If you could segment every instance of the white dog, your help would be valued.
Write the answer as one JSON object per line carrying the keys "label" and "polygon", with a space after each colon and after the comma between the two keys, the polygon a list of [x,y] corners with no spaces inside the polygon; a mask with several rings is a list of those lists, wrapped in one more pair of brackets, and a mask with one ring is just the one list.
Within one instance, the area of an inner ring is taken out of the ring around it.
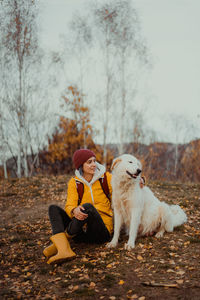
{"label": "white dog", "polygon": [[112,186],[113,190],[112,195],[112,199],[114,211],[114,235],[110,243],[107,244],[108,247],[115,247],[118,242],[121,227],[124,222],[128,231],[129,237],[127,244],[125,244],[125,249],[129,250],[135,247],[135,241],[139,230],[142,236],[150,232],[156,231],[156,238],[162,237],[165,231],[172,232],[175,227],[181,225],[187,221],[187,217],[184,211],[180,207],[179,205],[169,205],[158,200],[149,188],[145,186],[141,189],[140,184],[140,178],[142,167],[140,162],[133,155],[125,154],[114,160],[111,169],[113,171],[112,180]]}

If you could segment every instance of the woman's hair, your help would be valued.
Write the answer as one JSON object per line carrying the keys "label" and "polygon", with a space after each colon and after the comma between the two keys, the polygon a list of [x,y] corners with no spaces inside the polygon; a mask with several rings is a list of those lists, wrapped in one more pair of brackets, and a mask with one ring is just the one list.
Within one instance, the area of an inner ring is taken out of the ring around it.
{"label": "woman's hair", "polygon": [[81,165],[78,170],[81,176],[83,176],[83,167]]}

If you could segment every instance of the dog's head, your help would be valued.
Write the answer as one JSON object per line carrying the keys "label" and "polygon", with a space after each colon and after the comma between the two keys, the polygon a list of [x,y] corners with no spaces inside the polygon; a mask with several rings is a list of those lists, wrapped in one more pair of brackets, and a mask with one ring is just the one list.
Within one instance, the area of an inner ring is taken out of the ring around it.
{"label": "dog's head", "polygon": [[120,174],[120,176],[127,177],[131,178],[136,179],[139,177],[140,177],[140,173],[142,172],[142,166],[139,160],[135,157],[129,154],[124,154],[114,159],[112,164],[111,169],[113,172],[113,174],[118,173],[116,174]]}

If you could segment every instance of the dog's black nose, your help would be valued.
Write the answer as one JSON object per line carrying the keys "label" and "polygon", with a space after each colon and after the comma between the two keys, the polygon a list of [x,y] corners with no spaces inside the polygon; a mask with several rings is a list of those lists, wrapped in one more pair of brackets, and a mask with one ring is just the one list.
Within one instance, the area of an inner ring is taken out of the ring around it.
{"label": "dog's black nose", "polygon": [[137,174],[138,176],[141,172],[141,169],[137,169]]}

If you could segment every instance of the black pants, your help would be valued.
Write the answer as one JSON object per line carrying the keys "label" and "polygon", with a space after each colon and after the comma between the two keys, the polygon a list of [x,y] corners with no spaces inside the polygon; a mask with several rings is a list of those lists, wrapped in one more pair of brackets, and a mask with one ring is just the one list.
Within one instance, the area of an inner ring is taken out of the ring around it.
{"label": "black pants", "polygon": [[[96,209],[91,203],[86,203],[82,205],[85,208],[84,213],[88,214],[88,217],[84,220],[79,220],[75,218],[75,217],[71,219],[63,209],[56,205],[51,205],[49,208],[49,216],[52,228],[53,235],[59,233],[63,232],[66,230],[69,235],[75,235],[74,240],[77,242],[98,243],[102,243],[106,242],[110,240],[110,234],[105,225],[100,215]],[[86,229],[83,231],[83,227],[86,223]]]}

